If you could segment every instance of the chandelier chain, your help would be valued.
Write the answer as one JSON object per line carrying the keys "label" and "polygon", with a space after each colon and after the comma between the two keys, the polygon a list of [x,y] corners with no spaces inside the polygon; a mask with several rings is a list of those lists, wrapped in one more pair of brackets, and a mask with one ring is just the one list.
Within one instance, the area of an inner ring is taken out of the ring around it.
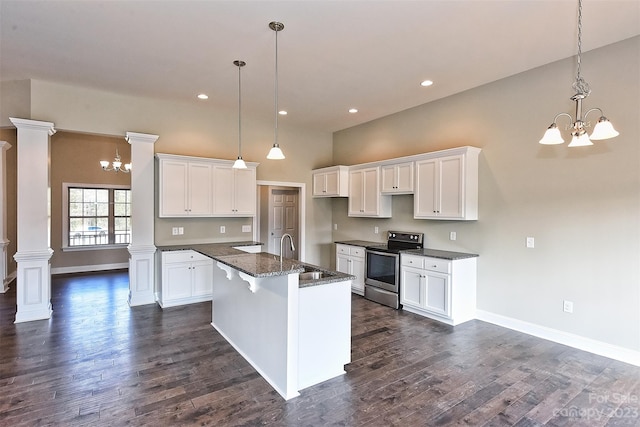
{"label": "chandelier chain", "polygon": [[591,91],[590,86],[584,79],[581,75],[581,63],[582,45],[581,41],[582,35],[582,0],[579,0],[578,5],[578,40],[577,47],[578,45],[577,57],[577,67],[576,80],[572,86],[576,93],[576,94],[583,95],[583,97],[587,97]]}

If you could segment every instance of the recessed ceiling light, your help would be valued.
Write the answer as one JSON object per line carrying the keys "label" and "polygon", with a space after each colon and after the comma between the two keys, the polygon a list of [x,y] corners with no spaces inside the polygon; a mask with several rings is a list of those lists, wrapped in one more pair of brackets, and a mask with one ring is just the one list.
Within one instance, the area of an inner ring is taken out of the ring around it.
{"label": "recessed ceiling light", "polygon": [[208,99],[208,95],[207,95],[203,93],[202,93],[198,95],[197,94],[197,98],[202,99],[200,100],[204,100]]}
{"label": "recessed ceiling light", "polygon": [[357,113],[358,111],[358,109],[354,108],[350,108],[348,111],[348,112],[354,114],[352,113]]}
{"label": "recessed ceiling light", "polygon": [[281,115],[286,115],[288,114],[287,111],[283,110],[281,110],[277,113]]}
{"label": "recessed ceiling light", "polygon": [[425,80],[421,82],[421,86],[426,87],[431,86],[433,83],[433,81],[429,80]]}

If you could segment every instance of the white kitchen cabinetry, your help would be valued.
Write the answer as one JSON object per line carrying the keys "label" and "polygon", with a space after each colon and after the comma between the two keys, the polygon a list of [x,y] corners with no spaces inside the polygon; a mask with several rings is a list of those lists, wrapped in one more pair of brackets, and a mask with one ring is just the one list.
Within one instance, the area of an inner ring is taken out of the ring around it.
{"label": "white kitchen cabinetry", "polygon": [[446,150],[438,153],[437,157],[416,161],[415,170],[414,218],[421,219],[456,220],[478,220],[478,157],[480,150],[474,147],[464,147],[459,149]]}
{"label": "white kitchen cabinetry", "polygon": [[407,162],[403,163],[391,164],[381,166],[381,175],[382,177],[381,192],[385,194],[412,194],[414,191],[414,162]]}
{"label": "white kitchen cabinetry", "polygon": [[456,325],[475,318],[476,300],[476,257],[451,260],[413,255],[401,254],[401,272],[400,297],[403,309],[418,314],[438,320],[451,325]]}
{"label": "white kitchen cabinetry", "polygon": [[162,308],[205,301],[210,300],[212,295],[213,277],[213,259],[192,250],[179,250],[177,251],[165,251],[161,253],[161,262],[159,282],[157,288],[157,300]]}
{"label": "white kitchen cabinetry", "polygon": [[247,169],[233,169],[231,164],[215,164],[213,174],[214,182],[214,207],[213,212],[215,216],[254,216],[256,212],[256,168],[248,165]]}
{"label": "white kitchen cabinetry", "polygon": [[333,166],[312,171],[313,189],[313,197],[348,197],[348,166]]}
{"label": "white kitchen cabinetry", "polygon": [[184,160],[173,158],[166,158],[162,155],[157,155],[159,159],[159,217],[204,216],[212,215],[212,165],[206,162]]}
{"label": "white kitchen cabinetry", "polygon": [[206,217],[255,216],[257,191],[256,180],[256,170],[258,163],[247,162],[247,169],[232,169],[233,161],[157,153],[158,163],[158,180],[159,184],[158,199],[158,211],[159,217],[180,217],[191,216]]}
{"label": "white kitchen cabinetry", "polygon": [[341,244],[336,244],[336,270],[343,273],[355,276],[356,277],[352,282],[351,286],[352,292],[360,295],[364,295],[365,269],[365,249],[364,247]]}
{"label": "white kitchen cabinetry", "polygon": [[391,195],[381,195],[380,188],[380,168],[378,166],[359,169],[350,170],[349,175],[349,189],[348,216],[357,217],[391,217],[392,208]]}

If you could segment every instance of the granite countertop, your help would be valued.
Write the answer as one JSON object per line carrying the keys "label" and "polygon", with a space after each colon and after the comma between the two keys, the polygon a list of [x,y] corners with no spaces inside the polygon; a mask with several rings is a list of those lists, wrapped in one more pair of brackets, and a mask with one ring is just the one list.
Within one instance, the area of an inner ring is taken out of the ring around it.
{"label": "granite countertop", "polygon": [[343,244],[347,245],[365,247],[372,246],[376,246],[384,244],[386,242],[376,242],[360,240],[348,240],[346,241],[336,241],[333,243],[339,244]]}
{"label": "granite countertop", "polygon": [[454,260],[478,257],[478,254],[465,253],[450,251],[439,250],[423,248],[424,249],[420,249],[408,250],[401,252],[407,254],[438,258],[450,260]]}
{"label": "granite countertop", "polygon": [[233,247],[244,246],[262,245],[258,242],[232,242],[226,243],[158,246],[158,251],[193,250],[244,273],[257,278],[271,277],[303,272],[307,270],[320,271],[324,273],[324,278],[299,281],[299,288],[354,279],[356,277],[335,271],[327,270],[311,264],[303,263],[297,260],[284,258],[281,267],[279,256],[265,252],[255,253],[246,253]]}

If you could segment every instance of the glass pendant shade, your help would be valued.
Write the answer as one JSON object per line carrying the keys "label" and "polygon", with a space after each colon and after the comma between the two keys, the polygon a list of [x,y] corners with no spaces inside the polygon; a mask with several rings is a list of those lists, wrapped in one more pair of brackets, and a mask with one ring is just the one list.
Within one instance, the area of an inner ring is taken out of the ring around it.
{"label": "glass pendant shade", "polygon": [[567,147],[573,147],[586,146],[593,145],[586,132],[583,131],[582,133],[578,135],[574,134],[570,143]]}
{"label": "glass pendant shade", "polygon": [[617,136],[620,134],[613,127],[611,123],[606,117],[602,116],[598,121],[589,139],[596,140],[600,140],[612,138]]}
{"label": "glass pendant shade", "polygon": [[282,151],[276,142],[270,150],[267,156],[267,159],[276,160],[280,160],[285,159],[285,157]]}
{"label": "glass pendant shade", "polygon": [[109,161],[100,161],[100,164],[103,169],[107,169],[109,166]]}
{"label": "glass pendant shade", "polygon": [[539,142],[540,144],[547,145],[555,145],[565,143],[561,135],[560,131],[554,122],[546,131],[543,137]]}
{"label": "glass pendant shade", "polygon": [[238,157],[234,163],[232,167],[232,168],[237,169],[245,169],[247,168],[246,164],[242,158],[243,157]]}

